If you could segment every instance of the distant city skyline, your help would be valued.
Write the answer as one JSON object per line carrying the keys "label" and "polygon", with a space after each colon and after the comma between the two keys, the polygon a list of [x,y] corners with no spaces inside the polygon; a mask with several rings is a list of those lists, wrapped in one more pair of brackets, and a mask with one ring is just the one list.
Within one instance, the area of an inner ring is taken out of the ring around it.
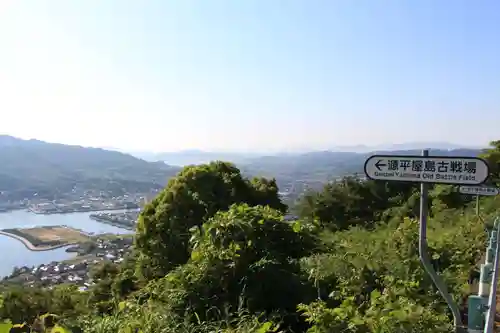
{"label": "distant city skyline", "polygon": [[0,132],[25,139],[33,138],[50,142],[97,147],[108,147],[128,151],[171,152],[196,149],[211,152],[261,152],[331,150],[335,147],[415,142],[449,142],[463,146],[480,147],[500,137],[500,60],[500,2],[492,0],[473,2],[464,0],[379,2],[373,1],[290,0],[285,2],[261,0],[249,1],[151,1],[111,0],[105,2],[4,0],[0,5]]}

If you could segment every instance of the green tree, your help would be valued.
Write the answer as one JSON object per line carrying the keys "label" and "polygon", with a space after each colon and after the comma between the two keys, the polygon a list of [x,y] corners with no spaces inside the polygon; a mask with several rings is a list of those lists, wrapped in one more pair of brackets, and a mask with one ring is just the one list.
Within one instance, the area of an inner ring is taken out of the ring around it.
{"label": "green tree", "polygon": [[486,149],[480,156],[487,161],[490,168],[490,180],[494,183],[498,185],[500,184],[500,140],[490,142],[490,148]]}
{"label": "green tree", "polygon": [[88,294],[79,291],[77,285],[71,284],[62,284],[54,287],[51,292],[51,303],[50,312],[66,317],[73,317],[84,314],[90,312],[87,306],[87,302]]}
{"label": "green tree", "polygon": [[97,265],[91,269],[90,274],[93,280],[97,280],[95,281],[106,279],[112,280],[113,279],[117,276],[120,270],[120,269],[119,265],[109,261],[103,261],[103,262],[98,265]]}
{"label": "green tree", "polygon": [[125,298],[133,292],[139,289],[139,285],[135,275],[134,276],[134,271],[130,270],[124,270],[115,278],[112,287],[112,293],[115,299],[120,300]]}
{"label": "green tree", "polygon": [[114,307],[115,304],[115,300],[113,296],[113,286],[115,282],[119,280],[118,278],[120,271],[120,267],[116,264],[108,261],[104,261],[92,269],[90,273],[91,278],[95,281],[95,285],[91,286],[89,293],[88,304],[95,304],[95,310],[99,313],[110,313]]}
{"label": "green tree", "polygon": [[268,207],[257,206],[253,207],[243,204],[233,206],[226,212],[220,212],[203,225],[202,231],[194,228],[191,242],[193,247],[192,258],[187,264],[179,267],[165,277],[165,284],[157,285],[155,294],[165,292],[165,301],[180,314],[189,309],[205,320],[213,320],[222,312],[228,309],[235,311],[243,307],[254,313],[270,313],[294,314],[296,305],[303,299],[313,299],[315,294],[312,286],[301,272],[297,259],[310,253],[315,247],[316,241],[314,236],[305,225],[299,223],[291,224],[284,221],[280,213]]}
{"label": "green tree", "polygon": [[139,251],[138,260],[138,271],[142,277],[147,279],[163,276],[179,265],[186,263],[190,255],[188,242],[190,235],[189,231],[192,226],[200,226],[219,211],[227,210],[233,203],[248,203],[252,205],[266,205],[284,212],[287,208],[280,200],[278,196],[278,189],[274,180],[258,179],[248,180],[242,177],[240,170],[230,163],[217,161],[202,165],[186,167],[175,177],[170,180],[166,188],[149,204],[145,207],[139,217],[135,241],[135,248]]}
{"label": "green tree", "polygon": [[115,306],[112,290],[113,281],[108,279],[104,279],[98,281],[90,290],[87,305],[89,308],[93,309],[95,313],[100,315],[105,314],[111,314]]}
{"label": "green tree", "polygon": [[390,182],[368,181],[362,180],[356,177],[346,177],[341,180],[331,183],[325,185],[321,192],[313,193],[309,193],[304,196],[298,204],[297,210],[303,219],[316,221],[328,228],[334,230],[344,230],[352,226],[358,225],[365,227],[371,227],[383,217],[385,211],[392,206],[397,206],[405,204],[415,190],[414,185],[405,183]]}
{"label": "green tree", "polygon": [[458,186],[448,185],[435,185],[431,191],[430,190],[429,196],[432,201],[432,206],[435,208],[430,211],[433,213],[437,210],[438,211],[441,209],[463,209],[467,203],[471,202],[473,196],[465,195],[461,194],[458,190]]}
{"label": "green tree", "polygon": [[[96,283],[88,292],[80,292],[76,286],[61,285],[51,289],[23,288],[4,280],[1,286],[0,319],[44,327],[55,323],[42,322],[43,314],[56,314],[57,324],[80,328],[89,333],[115,332],[170,333],[204,332],[241,333],[255,332],[266,333],[282,331],[319,333],[336,332],[367,333],[420,332],[449,332],[451,318],[446,305],[421,265],[418,254],[419,223],[415,217],[419,204],[418,188],[410,183],[365,181],[352,176],[327,185],[318,193],[309,192],[303,202],[303,218],[291,223],[284,221],[285,206],[279,201],[276,181],[261,178],[245,179],[233,165],[221,162],[185,168],[143,212],[137,229],[136,248],[120,265],[105,263],[90,271]],[[428,235],[428,249],[432,264],[456,300],[467,299],[469,275],[483,259],[487,240],[483,222],[475,217],[473,205],[452,186],[438,185],[430,188]],[[496,197],[485,197],[481,203],[483,219],[490,222],[499,216],[500,202]]]}
{"label": "green tree", "polygon": [[52,299],[49,292],[43,289],[33,288],[28,289],[17,286],[13,286],[3,293],[2,297],[3,299],[2,305],[0,308],[0,318],[5,319],[9,319],[14,323],[21,323],[26,322],[31,323],[38,316],[45,313],[50,312],[51,304]]}

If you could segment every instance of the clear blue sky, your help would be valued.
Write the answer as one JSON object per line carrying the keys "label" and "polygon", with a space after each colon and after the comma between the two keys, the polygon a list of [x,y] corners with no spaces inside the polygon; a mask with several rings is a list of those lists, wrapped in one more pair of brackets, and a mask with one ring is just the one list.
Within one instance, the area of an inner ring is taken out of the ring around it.
{"label": "clear blue sky", "polygon": [[322,149],[339,145],[398,143],[414,141],[445,141],[479,146],[500,137],[500,1],[432,0],[379,1],[369,0],[228,0],[170,1],[4,0],[0,4],[0,133],[63,143],[114,147],[131,150],[167,151],[184,149],[235,150]]}

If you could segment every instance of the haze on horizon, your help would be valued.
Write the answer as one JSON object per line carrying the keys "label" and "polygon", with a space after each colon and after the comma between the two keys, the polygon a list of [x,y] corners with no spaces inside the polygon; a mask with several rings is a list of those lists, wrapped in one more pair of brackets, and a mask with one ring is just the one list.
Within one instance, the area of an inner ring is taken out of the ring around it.
{"label": "haze on horizon", "polygon": [[151,1],[110,0],[105,2],[49,0],[37,1],[8,0],[0,2],[0,133],[18,137],[89,146],[114,147],[130,151],[175,151],[187,149],[241,151],[328,149],[332,147],[430,141],[449,142],[466,146],[484,146],[491,140],[498,139],[500,118],[500,2],[492,0],[476,1],[339,1],[320,0],[256,1]]}

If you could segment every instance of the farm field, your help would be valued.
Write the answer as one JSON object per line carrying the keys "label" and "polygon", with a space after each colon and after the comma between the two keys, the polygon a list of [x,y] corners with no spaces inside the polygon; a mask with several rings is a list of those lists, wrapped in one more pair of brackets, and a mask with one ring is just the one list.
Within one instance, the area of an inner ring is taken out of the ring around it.
{"label": "farm field", "polygon": [[0,234],[11,237],[20,241],[29,249],[35,251],[43,251],[78,243],[86,242],[91,240],[90,236],[78,230],[64,226],[44,226],[42,227],[20,229],[19,228],[13,229],[4,229],[0,231]]}

